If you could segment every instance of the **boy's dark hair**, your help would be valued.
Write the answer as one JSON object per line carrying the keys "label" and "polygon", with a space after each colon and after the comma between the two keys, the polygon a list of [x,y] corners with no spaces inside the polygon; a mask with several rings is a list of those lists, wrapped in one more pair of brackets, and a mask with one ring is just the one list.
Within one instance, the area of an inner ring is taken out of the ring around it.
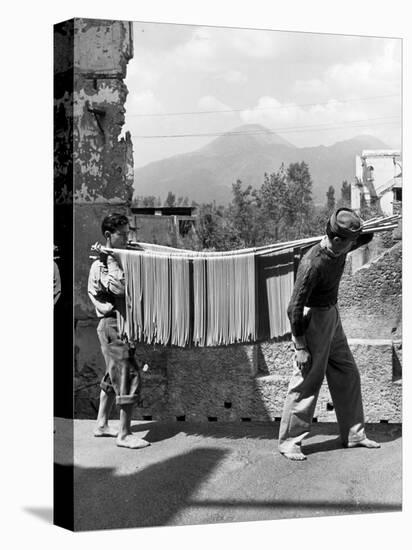
{"label": "boy's dark hair", "polygon": [[101,229],[104,237],[106,231],[109,231],[110,233],[114,233],[118,227],[128,224],[129,222],[128,218],[124,215],[119,213],[114,213],[105,217],[102,222]]}
{"label": "boy's dark hair", "polygon": [[328,220],[326,227],[326,233],[330,240],[331,238],[331,240],[335,237],[340,237],[341,239],[341,236],[337,234],[337,233],[333,231],[331,227],[330,220]]}

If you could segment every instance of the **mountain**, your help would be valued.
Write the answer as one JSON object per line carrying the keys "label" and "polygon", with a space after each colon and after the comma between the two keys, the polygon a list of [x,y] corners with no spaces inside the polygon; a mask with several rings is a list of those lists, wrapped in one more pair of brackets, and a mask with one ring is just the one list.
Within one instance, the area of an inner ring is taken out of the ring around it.
{"label": "mountain", "polygon": [[308,164],[313,182],[313,198],[316,203],[323,204],[326,200],[325,195],[330,185],[334,186],[338,198],[342,180],[352,181],[355,174],[355,157],[364,149],[384,149],[389,147],[380,140],[372,136],[361,135],[345,141],[338,142],[331,146],[322,146],[299,148],[261,125],[243,125],[217,138],[199,150],[166,158],[139,168],[134,171],[135,195],[155,195],[165,199],[170,190],[177,196],[185,196],[200,203],[214,201],[218,204],[227,204],[232,198],[231,186],[239,178],[245,186],[250,185],[256,189],[263,183],[264,173],[270,173],[278,170],[282,162],[287,166],[292,162],[304,161]]}

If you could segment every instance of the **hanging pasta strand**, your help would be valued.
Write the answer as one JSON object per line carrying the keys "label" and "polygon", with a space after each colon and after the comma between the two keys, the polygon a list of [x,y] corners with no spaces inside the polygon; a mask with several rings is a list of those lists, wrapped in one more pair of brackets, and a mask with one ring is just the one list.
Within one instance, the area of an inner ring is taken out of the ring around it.
{"label": "hanging pasta strand", "polygon": [[205,264],[204,258],[198,257],[193,260],[193,281],[194,303],[193,339],[193,343],[196,345],[205,346],[205,336],[206,298]]}
{"label": "hanging pasta strand", "polygon": [[[256,300],[258,294],[256,268],[256,253],[230,254],[197,254],[160,251],[153,248],[149,250],[131,250],[117,251],[125,273],[125,312],[118,316],[120,334],[130,340],[184,347],[189,345],[214,346],[256,341],[257,335]],[[268,254],[266,249],[262,252],[270,269],[271,276],[265,279],[269,320],[269,337],[274,338],[287,333],[289,328],[286,310],[293,286],[293,248],[283,248]]]}

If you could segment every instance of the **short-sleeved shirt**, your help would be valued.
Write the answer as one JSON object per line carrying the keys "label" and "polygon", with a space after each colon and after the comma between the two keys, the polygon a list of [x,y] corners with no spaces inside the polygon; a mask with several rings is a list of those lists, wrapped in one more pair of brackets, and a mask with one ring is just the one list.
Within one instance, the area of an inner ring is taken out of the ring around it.
{"label": "short-sleeved shirt", "polygon": [[106,262],[99,259],[93,262],[90,269],[88,281],[88,295],[95,308],[97,317],[101,318],[106,317],[114,317],[121,306],[124,302],[124,272],[113,257],[108,257]]}
{"label": "short-sleeved shirt", "polygon": [[[302,336],[305,331],[304,316],[303,318],[304,307],[323,307],[337,304],[339,285],[344,269],[347,253],[340,256],[334,256],[325,247],[322,243],[318,243],[311,248],[303,257],[299,265],[295,284],[292,296],[287,311],[291,326],[291,331],[294,336]],[[360,235],[351,248],[350,252],[363,245],[367,244],[372,240],[373,234]]]}

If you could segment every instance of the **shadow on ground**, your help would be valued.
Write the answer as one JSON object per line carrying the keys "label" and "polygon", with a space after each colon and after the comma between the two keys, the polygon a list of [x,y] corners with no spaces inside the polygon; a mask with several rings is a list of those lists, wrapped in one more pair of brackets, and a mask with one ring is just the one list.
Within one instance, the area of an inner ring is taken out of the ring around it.
{"label": "shadow on ground", "polygon": [[135,455],[136,473],[119,475],[114,468],[87,468],[74,466],[75,490],[75,530],[86,530],[214,523],[271,519],[283,517],[307,517],[346,514],[401,511],[400,503],[366,499],[361,502],[347,494],[340,495],[339,500],[326,499],[324,493],[318,499],[293,491],[290,498],[276,498],[276,483],[270,492],[259,496],[259,491],[254,492],[258,498],[252,497],[238,488],[233,492],[236,483],[236,472],[228,482],[223,477],[220,483],[213,481],[214,490],[204,488],[217,471],[220,463],[226,459],[228,452],[219,448],[207,447],[196,447],[190,451],[143,467],[139,466],[139,455]]}
{"label": "shadow on ground", "polygon": [[[132,424],[132,430],[154,444],[139,451],[118,448],[112,438],[92,438],[94,421],[75,421],[74,467],[65,462],[65,454],[56,462],[55,470],[61,479],[70,481],[70,487],[59,486],[55,494],[62,506],[54,512],[55,521],[69,510],[71,523],[73,510],[75,531],[85,530],[204,524],[378,512],[393,512],[401,510],[402,493],[401,466],[401,425],[387,424],[368,424],[367,435],[383,444],[380,450],[342,449],[336,423],[314,423],[304,446],[304,452],[312,456],[301,464],[288,461],[277,452],[278,423],[258,422],[225,423],[221,422],[196,423],[190,422],[140,422]],[[48,509],[30,508],[28,512],[50,521],[51,513]],[[74,479],[74,503],[70,502]]]}
{"label": "shadow on ground", "polygon": [[[199,423],[191,422],[153,422],[149,421],[132,426],[132,431],[136,433],[149,431],[145,437],[149,442],[153,443],[169,439],[181,433],[188,435],[232,440],[241,439],[278,440],[280,422],[244,422],[240,424],[220,422]],[[313,423],[311,430],[310,437],[318,435],[335,437],[331,440],[316,443],[304,443],[305,453],[310,454],[341,448],[338,426],[334,423]],[[398,424],[366,424],[366,432],[369,437],[381,443],[392,441],[402,436],[402,426]]]}
{"label": "shadow on ground", "polygon": [[[196,448],[191,451],[151,465],[131,475],[116,476],[111,468],[89,468],[75,467],[74,473],[75,485],[75,530],[124,528],[167,525],[176,514],[187,506],[190,496],[213,471],[227,453],[223,449],[207,448]],[[136,460],[136,469],[140,468]]]}

